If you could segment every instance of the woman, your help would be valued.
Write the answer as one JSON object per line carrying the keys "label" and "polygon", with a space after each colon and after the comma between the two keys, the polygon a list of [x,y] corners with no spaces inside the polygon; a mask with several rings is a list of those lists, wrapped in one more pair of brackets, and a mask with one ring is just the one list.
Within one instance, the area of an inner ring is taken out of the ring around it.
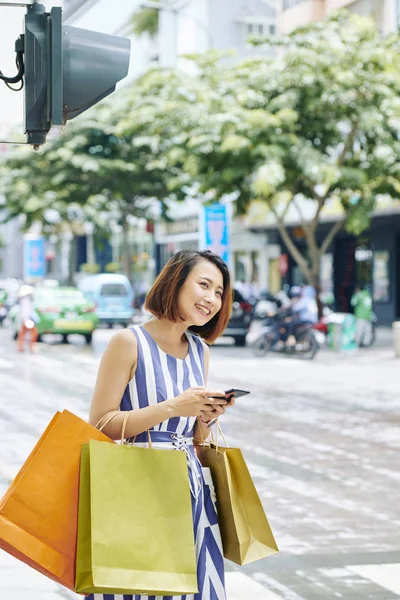
{"label": "woman", "polygon": [[[117,410],[130,411],[126,429],[126,438],[135,438],[134,444],[146,445],[147,430],[151,430],[151,436],[154,447],[187,451],[197,559],[198,594],[181,597],[187,600],[225,600],[223,556],[215,506],[215,497],[209,470],[201,468],[193,444],[199,443],[209,435],[208,422],[234,404],[234,398],[229,399],[221,390],[208,390],[206,386],[210,351],[204,341],[211,343],[223,332],[229,320],[232,302],[232,294],[229,271],[223,260],[213,252],[184,250],[175,254],[161,272],[147,296],[145,307],[154,317],[143,325],[118,332],[110,341],[101,361],[90,413],[90,423],[95,424],[107,414]],[[124,414],[116,416],[103,431],[114,440],[120,439]],[[124,600],[147,600],[147,596],[124,596]],[[101,595],[90,595],[88,600],[103,600]],[[112,600],[115,596],[107,595],[104,600]]]}

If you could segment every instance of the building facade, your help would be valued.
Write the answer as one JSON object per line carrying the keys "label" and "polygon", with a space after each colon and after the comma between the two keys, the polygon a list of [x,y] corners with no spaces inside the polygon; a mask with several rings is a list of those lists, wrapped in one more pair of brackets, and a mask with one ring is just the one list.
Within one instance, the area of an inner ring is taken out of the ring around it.
{"label": "building facade", "polygon": [[280,35],[289,33],[297,27],[305,25],[308,23],[321,20],[333,12],[339,9],[344,8],[364,16],[368,16],[374,19],[383,35],[395,30],[398,24],[398,13],[399,9],[397,0],[280,0],[280,4],[278,14],[278,31]]}

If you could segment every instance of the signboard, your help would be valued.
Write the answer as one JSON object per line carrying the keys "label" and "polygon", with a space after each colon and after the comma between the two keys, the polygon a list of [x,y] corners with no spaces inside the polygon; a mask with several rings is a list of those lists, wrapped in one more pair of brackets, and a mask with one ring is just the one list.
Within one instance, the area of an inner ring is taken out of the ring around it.
{"label": "signboard", "polygon": [[281,254],[278,259],[278,264],[279,272],[282,277],[285,277],[287,273],[289,264],[288,259],[288,255],[286,254]]}
{"label": "signboard", "polygon": [[24,236],[24,281],[32,283],[40,280],[44,278],[46,273],[45,250],[45,241],[43,237],[39,236]]}
{"label": "signboard", "polygon": [[219,255],[229,266],[230,262],[230,251],[229,228],[229,218],[227,206],[219,203],[215,203],[203,207],[202,231],[201,246],[202,249],[208,249]]}

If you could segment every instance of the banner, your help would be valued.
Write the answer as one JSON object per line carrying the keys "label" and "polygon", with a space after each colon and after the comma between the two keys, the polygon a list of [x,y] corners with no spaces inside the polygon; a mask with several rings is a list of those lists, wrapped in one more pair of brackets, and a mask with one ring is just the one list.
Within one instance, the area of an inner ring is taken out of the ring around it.
{"label": "banner", "polygon": [[24,281],[28,283],[34,283],[43,279],[46,273],[45,250],[45,239],[41,236],[36,236],[24,235]]}
{"label": "banner", "polygon": [[227,206],[219,203],[215,203],[203,207],[202,230],[201,248],[210,250],[217,254],[229,265],[230,261],[229,216],[229,210]]}

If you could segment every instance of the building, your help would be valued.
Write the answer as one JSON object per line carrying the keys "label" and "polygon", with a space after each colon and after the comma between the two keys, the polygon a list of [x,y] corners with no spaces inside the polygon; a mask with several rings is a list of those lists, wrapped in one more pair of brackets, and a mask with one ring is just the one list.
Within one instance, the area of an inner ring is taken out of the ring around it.
{"label": "building", "polygon": [[[252,282],[259,291],[270,289],[273,273],[270,269],[271,261],[277,260],[280,254],[280,248],[278,244],[272,245],[268,243],[268,235],[264,232],[253,233],[245,226],[244,219],[236,218],[229,222],[230,253],[228,261],[234,280]],[[202,249],[202,205],[194,199],[182,205],[177,204],[172,206],[170,211],[171,221],[158,223],[156,227],[156,249],[158,266],[162,267],[176,251],[187,249]]]}
{"label": "building", "polygon": [[375,20],[380,31],[385,34],[396,29],[398,21],[398,4],[397,0],[280,0],[280,4],[278,14],[278,32],[281,34],[289,33],[299,26],[305,25],[313,21],[322,20],[331,13],[341,8],[346,8],[359,14],[365,16],[369,16]]}

